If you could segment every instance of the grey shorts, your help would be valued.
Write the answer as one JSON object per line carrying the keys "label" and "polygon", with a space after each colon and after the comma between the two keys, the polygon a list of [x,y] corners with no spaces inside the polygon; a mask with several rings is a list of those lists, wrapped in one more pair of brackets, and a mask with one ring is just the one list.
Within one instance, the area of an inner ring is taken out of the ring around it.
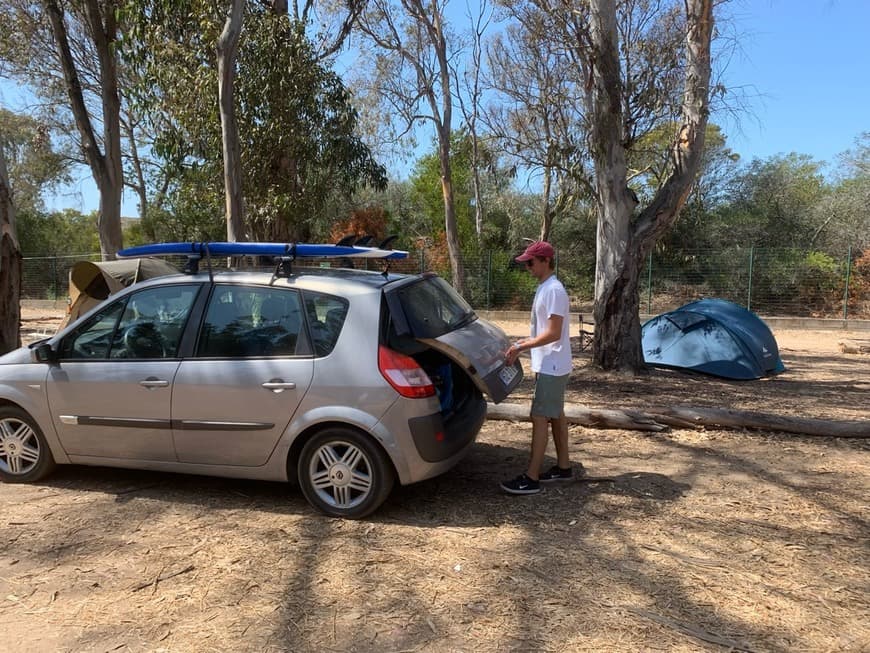
{"label": "grey shorts", "polygon": [[564,399],[566,387],[570,375],[554,376],[540,373],[536,375],[535,388],[530,414],[534,416],[552,418],[560,418],[564,411]]}

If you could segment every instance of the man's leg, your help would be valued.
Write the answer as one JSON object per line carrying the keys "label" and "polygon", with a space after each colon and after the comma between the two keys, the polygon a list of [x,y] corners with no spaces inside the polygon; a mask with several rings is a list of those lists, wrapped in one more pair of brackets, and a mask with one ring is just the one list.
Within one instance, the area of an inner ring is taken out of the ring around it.
{"label": "man's leg", "polygon": [[567,420],[563,412],[560,417],[549,421],[552,425],[553,437],[557,455],[557,465],[562,469],[567,469],[571,466],[568,448],[568,433]]}
{"label": "man's leg", "polygon": [[549,438],[548,428],[549,418],[542,416],[531,415],[532,427],[532,437],[531,452],[527,476],[532,479],[538,480],[542,464],[544,459]]}

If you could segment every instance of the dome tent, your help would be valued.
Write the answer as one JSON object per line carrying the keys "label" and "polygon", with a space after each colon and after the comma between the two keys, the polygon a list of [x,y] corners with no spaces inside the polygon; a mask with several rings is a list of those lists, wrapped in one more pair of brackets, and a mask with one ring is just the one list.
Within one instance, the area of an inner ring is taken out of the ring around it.
{"label": "dome tent", "polygon": [[81,261],[72,266],[69,276],[69,305],[68,312],[58,329],[62,329],[111,295],[136,282],[155,277],[179,273],[178,269],[162,259],[150,258],[139,258],[99,262]]}
{"label": "dome tent", "polygon": [[754,313],[736,304],[720,299],[702,299],[685,305],[673,311],[659,315],[645,323],[642,328],[642,346],[645,362],[653,366],[687,369],[728,379],[749,380],[783,372],[785,368],[780,358],[776,340],[767,325]]}

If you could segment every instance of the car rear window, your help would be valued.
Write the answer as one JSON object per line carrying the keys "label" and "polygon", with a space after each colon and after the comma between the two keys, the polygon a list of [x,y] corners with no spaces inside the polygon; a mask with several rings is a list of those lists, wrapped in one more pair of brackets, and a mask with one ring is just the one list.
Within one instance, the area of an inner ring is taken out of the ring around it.
{"label": "car rear window", "polygon": [[391,310],[399,334],[405,332],[417,338],[437,338],[475,320],[476,316],[469,304],[461,297],[449,283],[435,275],[427,275],[411,283],[405,284],[390,292],[390,300],[398,299],[401,315],[396,315],[395,301],[389,301]]}

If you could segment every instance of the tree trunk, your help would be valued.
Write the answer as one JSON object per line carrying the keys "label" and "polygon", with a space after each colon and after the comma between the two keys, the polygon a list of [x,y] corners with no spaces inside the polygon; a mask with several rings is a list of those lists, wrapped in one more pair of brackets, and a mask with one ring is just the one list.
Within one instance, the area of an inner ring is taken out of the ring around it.
{"label": "tree trunk", "polygon": [[146,218],[148,211],[148,205],[147,188],[143,166],[138,154],[138,149],[133,126],[125,123],[124,128],[129,143],[133,169],[136,179],[134,190],[137,194],[139,199],[139,217],[141,221]]}
{"label": "tree trunk", "polygon": [[540,235],[540,240],[545,241],[549,241],[550,232],[552,225],[552,209],[551,205],[552,185],[552,167],[548,164],[544,166],[544,185],[542,195],[542,219]]}
{"label": "tree trunk", "polygon": [[241,32],[244,0],[233,0],[231,11],[217,44],[218,83],[223,149],[227,236],[228,242],[240,242],[245,241],[242,192],[240,146],[237,121],[234,104],[234,84],[235,62]]}
{"label": "tree trunk", "polygon": [[[802,418],[728,409],[686,406],[652,408],[645,410],[598,409],[577,405],[569,405],[564,408],[567,422],[594,428],[633,430],[657,432],[666,431],[669,427],[694,429],[713,428],[752,429],[777,432],[785,432],[809,436],[855,438],[870,438],[870,420],[856,421],[845,421]],[[487,419],[526,421],[530,419],[527,405],[503,403],[498,405],[488,404]]]}
{"label": "tree trunk", "polygon": [[[565,413],[568,423],[598,428],[611,429],[637,430],[659,432],[667,430],[669,426],[658,422],[652,417],[640,411],[601,409],[596,409],[578,405],[565,405]],[[487,418],[497,420],[526,421],[530,420],[528,405],[502,403],[497,405],[489,403],[487,411]]]}
{"label": "tree trunk", "polygon": [[[440,74],[440,96],[441,102],[440,121],[436,119],[436,127],[439,143],[439,155],[442,178],[441,178],[445,217],[445,230],[452,275],[452,285],[462,296],[466,296],[464,269],[457,225],[451,163],[452,104],[453,98],[450,85],[451,73],[447,58],[447,46],[443,28],[443,15],[436,11],[427,25],[439,64]],[[434,93],[430,88],[429,97],[434,117],[440,115]],[[421,10],[422,5],[417,3]]]}
{"label": "tree trunk", "polygon": [[69,43],[63,12],[56,0],[47,0],[45,4],[59,56],[72,112],[81,138],[81,146],[100,194],[98,223],[102,260],[112,260],[122,247],[121,204],[123,185],[123,173],[121,155],[120,103],[117,84],[116,35],[115,7],[113,3],[106,3],[104,16],[97,0],[88,0],[85,4],[86,17],[99,61],[102,110],[104,154],[100,150],[84,99],[81,84]]}
{"label": "tree trunk", "polygon": [[[455,202],[450,159],[450,151],[449,130],[439,130],[439,153],[441,172],[441,180],[445,217],[445,231],[451,267],[452,279],[452,285],[461,295],[466,296],[464,281],[465,277],[459,240],[455,209]],[[441,135],[445,131],[449,133]]]}
{"label": "tree trunk", "polygon": [[7,171],[3,149],[0,145],[0,356],[20,346],[20,298],[22,278],[22,259],[17,238],[15,224],[15,213]]}
{"label": "tree trunk", "polygon": [[484,217],[484,211],[482,194],[481,190],[479,140],[473,127],[471,131],[472,147],[472,185],[475,207],[475,230],[478,241],[480,243],[483,231]]}
{"label": "tree trunk", "polygon": [[614,0],[594,0],[591,5],[590,36],[592,50],[590,76],[586,100],[591,120],[591,153],[594,163],[598,217],[594,312],[596,325],[593,353],[593,362],[605,369],[638,372],[644,367],[638,310],[639,306],[638,285],[640,267],[656,241],[674,222],[690,191],[702,155],[709,104],[710,46],[713,21],[711,0],[686,0],[687,32],[686,76],[681,127],[672,152],[673,171],[648,207],[632,222],[637,202],[627,185],[627,174],[618,33]]}

